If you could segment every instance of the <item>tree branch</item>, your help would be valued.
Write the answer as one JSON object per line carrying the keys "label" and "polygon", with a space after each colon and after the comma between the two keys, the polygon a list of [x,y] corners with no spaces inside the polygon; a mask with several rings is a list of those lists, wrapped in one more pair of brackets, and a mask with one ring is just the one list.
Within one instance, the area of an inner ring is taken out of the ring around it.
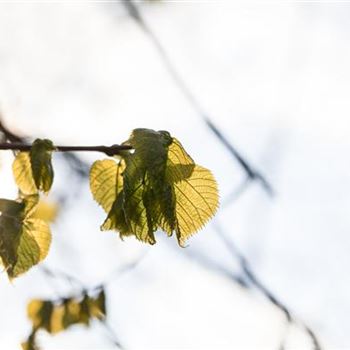
{"label": "tree branch", "polygon": [[[120,145],[104,146],[100,146],[55,146],[55,151],[64,152],[90,151],[96,152],[100,152],[104,153],[109,156],[118,155],[121,151],[130,150],[133,148],[128,145]],[[32,145],[21,143],[0,143],[0,150],[9,150],[30,151],[32,146]]]}

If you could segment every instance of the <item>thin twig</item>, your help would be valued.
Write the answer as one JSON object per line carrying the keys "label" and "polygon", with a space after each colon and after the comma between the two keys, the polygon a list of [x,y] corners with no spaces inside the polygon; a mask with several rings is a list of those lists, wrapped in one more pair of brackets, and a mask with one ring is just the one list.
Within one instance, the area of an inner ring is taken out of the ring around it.
{"label": "thin twig", "polygon": [[272,187],[263,175],[253,167],[249,163],[232,144],[228,140],[220,130],[206,111],[196,98],[185,81],[177,70],[169,55],[167,53],[157,36],[144,19],[137,5],[131,0],[122,0],[121,2],[128,12],[131,18],[135,21],[148,37],[153,44],[169,74],[178,88],[209,129],[217,138],[220,142],[238,162],[251,179],[259,181],[268,194],[272,196],[274,192]]}
{"label": "thin twig", "polygon": [[[120,154],[121,151],[130,150],[133,148],[128,145],[120,145],[104,146],[100,146],[55,146],[55,151],[62,152],[72,152],[85,151],[100,152],[104,153],[109,156]],[[31,151],[32,145],[20,143],[0,143],[0,150],[12,150],[27,151]]]}
{"label": "thin twig", "polygon": [[245,279],[241,276],[232,272],[230,269],[225,267],[201,253],[196,251],[197,252],[191,252],[185,256],[192,260],[198,263],[203,267],[207,269],[211,269],[213,271],[220,274],[239,285],[243,288],[249,288],[249,287]]}

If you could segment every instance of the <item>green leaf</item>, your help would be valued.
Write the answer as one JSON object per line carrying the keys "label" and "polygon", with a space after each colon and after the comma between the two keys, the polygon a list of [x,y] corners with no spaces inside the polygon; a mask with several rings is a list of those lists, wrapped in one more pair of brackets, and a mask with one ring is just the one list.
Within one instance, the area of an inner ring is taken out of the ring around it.
{"label": "green leaf", "polygon": [[123,162],[118,163],[114,160],[110,159],[106,159],[104,160],[99,160],[94,162],[90,170],[90,189],[93,195],[93,197],[103,208],[107,214],[111,209],[113,204],[117,196],[122,189],[123,185],[123,180],[122,173],[125,166]]}
{"label": "green leaf", "polygon": [[13,172],[15,181],[21,192],[26,195],[36,194],[39,190],[45,193],[49,192],[53,182],[54,174],[51,160],[54,147],[53,143],[50,140],[44,139],[45,140],[37,139],[33,142],[30,152],[19,152],[16,157],[13,163]]}
{"label": "green leaf", "polygon": [[31,167],[30,156],[28,152],[19,152],[15,158],[12,167],[14,178],[16,183],[20,190],[23,194],[28,195],[37,194],[38,190],[34,181]]}
{"label": "green leaf", "polygon": [[37,139],[33,142],[30,153],[30,158],[33,177],[34,181],[36,185],[37,189],[43,191],[44,193],[48,193],[51,187],[53,182],[54,174],[51,160],[52,156],[52,152],[55,148],[51,140],[45,139]]}
{"label": "green leaf", "polygon": [[106,310],[105,299],[106,299],[104,290],[102,289],[95,299],[90,297],[88,299],[89,311],[90,317],[94,317],[100,320],[104,319],[106,315]]}
{"label": "green leaf", "polygon": [[[173,191],[175,199],[176,227],[175,229],[179,244],[183,246],[188,238],[203,227],[215,213],[218,207],[218,191],[216,182],[210,171],[200,166],[196,165],[190,176],[173,183]],[[174,178],[174,168],[169,168],[168,174],[169,178]],[[177,176],[180,173],[176,167]]]}
{"label": "green leaf", "polygon": [[27,314],[32,323],[33,329],[35,331],[41,328],[46,329],[49,333],[51,330],[51,318],[54,307],[54,304],[50,301],[42,300],[38,299],[34,299],[30,301],[27,307]]}
{"label": "green leaf", "polygon": [[37,346],[35,336],[36,338],[36,333],[34,330],[29,336],[26,341],[21,343],[22,350],[39,350],[39,347]]}
{"label": "green leaf", "polygon": [[73,325],[81,324],[89,327],[91,319],[95,318],[101,321],[105,319],[106,314],[105,299],[105,293],[103,288],[96,297],[92,297],[85,293],[81,298],[70,297],[57,301],[34,299],[29,302],[27,306],[27,313],[28,317],[32,323],[32,331],[27,339],[27,341],[22,343],[23,350],[38,349],[35,341],[36,333],[40,328],[51,334],[55,334],[67,329],[68,328]]}
{"label": "green leaf", "polygon": [[[171,137],[168,132],[145,129],[136,129],[124,144],[131,145],[135,151],[123,153],[123,161],[118,164],[112,160],[99,161],[94,164],[90,173],[90,187],[94,198],[105,210],[108,214],[106,219],[101,228],[105,230],[113,229],[119,231],[121,237],[132,235],[144,242],[152,244],[156,243],[154,233],[160,228],[170,236],[175,231],[180,246],[184,246],[186,239],[203,227],[216,212],[218,205],[218,193],[216,181],[210,171],[200,166],[196,165],[177,139]],[[119,165],[123,163],[123,171],[119,170]]]}
{"label": "green leaf", "polygon": [[1,213],[0,220],[0,257],[3,264],[10,279],[14,278],[27,271],[33,266],[37,264],[45,258],[48,252],[51,241],[51,235],[49,227],[45,221],[31,217],[35,209],[34,199],[31,195],[27,201],[19,202],[4,199],[0,199],[0,209]]}
{"label": "green leaf", "polygon": [[47,256],[51,242],[51,234],[49,226],[45,221],[39,219],[32,218],[24,220],[23,224],[19,244],[17,248],[17,255],[18,257],[16,263],[7,270],[7,272],[10,278],[15,278],[29,270],[29,269],[43,260]]}

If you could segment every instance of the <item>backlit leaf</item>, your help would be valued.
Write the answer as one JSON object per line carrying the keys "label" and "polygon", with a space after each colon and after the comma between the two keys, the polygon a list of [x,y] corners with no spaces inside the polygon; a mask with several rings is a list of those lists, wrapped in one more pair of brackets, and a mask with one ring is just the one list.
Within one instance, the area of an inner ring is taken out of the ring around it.
{"label": "backlit leaf", "polygon": [[93,197],[103,208],[107,214],[111,209],[113,204],[117,196],[121,190],[123,185],[123,181],[122,172],[124,167],[122,162],[117,163],[115,160],[109,159],[99,160],[94,162],[90,170],[90,189],[93,195]]}
{"label": "backlit leaf", "polygon": [[90,187],[95,200],[102,206],[108,214],[106,219],[101,228],[105,230],[113,229],[119,231],[121,237],[131,235],[144,242],[154,244],[155,240],[154,233],[160,228],[169,235],[176,231],[179,244],[183,246],[187,238],[202,228],[215,213],[218,206],[218,193],[216,181],[210,171],[195,164],[193,160],[184,149],[181,144],[176,138],[172,138],[168,132],[145,129],[136,129],[124,144],[133,146],[134,152],[124,152],[122,156],[124,161],[125,167],[121,173],[118,169],[119,165],[112,160],[98,161],[93,165],[90,175]]}
{"label": "backlit leaf", "polygon": [[35,194],[39,191],[46,193],[49,191],[52,185],[54,174],[51,161],[52,153],[54,147],[51,141],[46,139],[42,140],[38,139],[33,142],[30,152],[20,152],[17,154],[12,167],[15,181],[21,192],[25,195],[30,195]]}
{"label": "backlit leaf", "polygon": [[134,152],[124,156],[126,167],[124,173],[124,201],[123,205],[126,221],[132,233],[140,240],[151,244],[155,243],[154,233],[159,225],[161,204],[160,197],[165,195],[166,186],[165,181],[165,174],[168,149],[167,149],[171,142],[171,136],[166,132],[158,132],[147,129],[135,129],[126,143],[130,145],[134,148]]}
{"label": "backlit leaf", "polygon": [[1,261],[4,266],[7,273],[10,278],[14,278],[25,272],[45,258],[48,252],[51,241],[51,235],[49,227],[45,221],[30,217],[35,210],[37,199],[35,196],[31,196],[20,202],[0,199],[0,255]]}
{"label": "backlit leaf", "polygon": [[89,327],[91,319],[96,319],[103,321],[106,315],[105,300],[105,294],[103,288],[96,297],[92,297],[85,293],[82,297],[77,298],[73,297],[67,298],[57,301],[34,299],[29,302],[27,308],[27,313],[28,317],[32,323],[32,331],[26,341],[22,343],[22,349],[26,350],[37,349],[36,338],[37,331],[41,329],[45,330],[51,334],[56,334],[74,325],[81,324]]}
{"label": "backlit leaf", "polygon": [[31,148],[30,155],[31,166],[33,178],[37,189],[43,191],[44,193],[48,193],[51,187],[53,182],[54,174],[52,165],[51,160],[52,156],[52,152],[55,148],[51,140],[45,139],[36,139],[33,143]]}
{"label": "backlit leaf", "polygon": [[89,298],[88,300],[90,317],[94,317],[101,320],[105,318],[106,312],[105,297],[105,293],[103,289],[98,295],[96,298]]}
{"label": "backlit leaf", "polygon": [[[210,171],[200,166],[196,165],[190,176],[186,177],[182,180],[174,182],[173,186],[176,206],[176,233],[180,245],[183,246],[188,238],[203,227],[211,217],[213,217],[218,207],[218,191],[216,182]],[[173,174],[174,168],[169,168],[169,177],[174,178]],[[178,174],[178,169],[176,171]]]}
{"label": "backlit leaf", "polygon": [[22,232],[17,249],[18,258],[15,265],[7,271],[10,278],[15,278],[27,271],[32,267],[42,261],[47,256],[51,241],[51,234],[49,226],[45,221],[38,219],[31,218],[23,221]]}
{"label": "backlit leaf", "polygon": [[53,202],[45,200],[40,200],[37,205],[31,217],[34,218],[40,219],[46,222],[54,222],[58,214],[59,210],[59,208],[57,204]]}
{"label": "backlit leaf", "polygon": [[33,178],[31,166],[30,157],[28,152],[19,152],[16,156],[12,166],[14,178],[16,183],[19,188],[21,192],[27,195],[36,194],[38,190],[35,183]]}

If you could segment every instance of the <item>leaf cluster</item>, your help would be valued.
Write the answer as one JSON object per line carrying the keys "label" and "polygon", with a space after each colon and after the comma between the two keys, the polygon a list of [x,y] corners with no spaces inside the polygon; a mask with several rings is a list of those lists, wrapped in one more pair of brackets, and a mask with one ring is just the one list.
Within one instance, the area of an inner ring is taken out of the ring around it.
{"label": "leaf cluster", "polygon": [[0,199],[0,254],[1,262],[5,269],[10,279],[14,278],[22,274],[41,261],[47,256],[51,241],[51,232],[48,223],[52,216],[45,206],[44,202],[40,201],[40,192],[46,193],[50,190],[53,180],[53,171],[51,161],[51,155],[54,148],[52,142],[48,140],[36,139],[33,144],[30,152],[18,152],[13,163],[13,172],[15,181],[19,189],[19,195],[16,200]]}
{"label": "leaf cluster", "polygon": [[96,161],[91,167],[90,176],[90,187],[94,198],[103,208],[108,215],[101,227],[102,230],[115,230],[119,232],[121,237],[134,235],[138,240],[152,244],[156,243],[155,232],[159,229],[165,231],[170,237],[175,231],[179,245],[184,246],[186,240],[194,233],[201,229],[216,212],[218,205],[218,194],[216,181],[210,171],[196,164],[184,149],[178,140],[165,131],[157,131],[146,129],[135,129],[128,140],[124,144],[133,146],[134,152],[127,152],[120,156],[116,160],[108,159]]}
{"label": "leaf cluster", "polygon": [[44,330],[53,335],[65,330],[74,325],[82,325],[89,326],[92,319],[104,320],[106,316],[105,293],[102,288],[99,293],[94,297],[90,296],[85,292],[78,298],[73,297],[64,299],[57,301],[35,299],[30,301],[27,307],[27,313],[28,317],[32,323],[32,330],[26,341],[22,343],[22,350],[38,350],[38,346],[36,340],[36,335],[39,330]]}
{"label": "leaf cluster", "polygon": [[[96,161],[90,169],[90,187],[93,197],[102,207],[108,216],[101,226],[101,230],[117,230],[121,237],[132,236],[143,242],[151,244],[156,243],[155,234],[157,230],[163,230],[169,237],[175,232],[179,245],[184,246],[187,239],[204,226],[215,213],[218,206],[218,194],[216,181],[210,171],[196,164],[177,139],[173,137],[166,131],[156,131],[148,129],[135,129],[129,139],[122,144],[133,150],[120,151],[118,156]],[[0,199],[0,261],[11,279],[27,271],[46,257],[50,246],[51,234],[48,223],[54,216],[40,198],[48,193],[53,185],[54,173],[52,162],[52,152],[57,149],[49,139],[36,139],[28,151],[17,152],[12,167],[15,181],[18,187],[18,196],[17,200]]]}

